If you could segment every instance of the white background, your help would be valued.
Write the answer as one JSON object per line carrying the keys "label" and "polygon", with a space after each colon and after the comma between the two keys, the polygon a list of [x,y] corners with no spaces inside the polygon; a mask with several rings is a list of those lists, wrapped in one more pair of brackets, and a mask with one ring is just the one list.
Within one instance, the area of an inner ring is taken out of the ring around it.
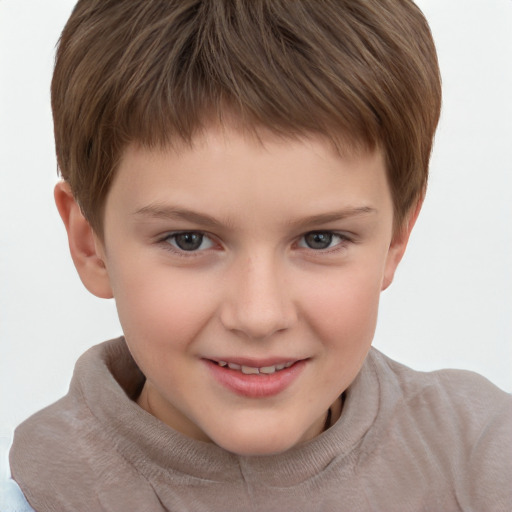
{"label": "white background", "polygon": [[[391,288],[383,294],[375,345],[390,356],[419,370],[453,367],[476,370],[507,391],[512,391],[512,48],[512,0],[422,0],[418,2],[428,18],[437,43],[444,82],[444,107],[432,161],[429,193],[403,263]],[[82,287],[68,254],[65,232],[53,203],[52,191],[56,176],[49,93],[55,42],[73,6],[73,0],[0,0],[0,433],[8,431],[27,416],[66,393],[75,360],[89,346],[121,334],[113,302],[94,298]]]}

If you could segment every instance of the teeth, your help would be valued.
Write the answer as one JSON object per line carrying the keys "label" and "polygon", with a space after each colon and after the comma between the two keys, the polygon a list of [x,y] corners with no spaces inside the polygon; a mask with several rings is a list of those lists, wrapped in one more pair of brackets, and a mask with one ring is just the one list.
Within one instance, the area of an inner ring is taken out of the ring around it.
{"label": "teeth", "polygon": [[242,373],[249,375],[250,374],[259,374],[260,372],[258,368],[255,368],[246,366],[242,366],[241,369]]}
{"label": "teeth", "polygon": [[290,362],[279,364],[272,366],[268,366],[259,368],[255,367],[251,367],[234,363],[228,363],[224,361],[218,361],[217,364],[222,367],[227,367],[233,370],[240,371],[244,374],[249,375],[264,374],[268,375],[292,366],[295,362]]}

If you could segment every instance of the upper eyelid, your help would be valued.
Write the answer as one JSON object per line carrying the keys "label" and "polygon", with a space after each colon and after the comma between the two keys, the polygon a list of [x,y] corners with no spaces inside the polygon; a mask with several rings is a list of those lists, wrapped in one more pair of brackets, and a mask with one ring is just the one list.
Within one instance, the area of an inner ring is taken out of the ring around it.
{"label": "upper eyelid", "polygon": [[299,239],[311,234],[330,234],[334,236],[337,236],[345,240],[353,240],[355,236],[351,234],[343,231],[339,231],[326,229],[325,230],[319,229],[315,230],[311,230],[306,232],[302,234],[298,237]]}
{"label": "upper eyelid", "polygon": [[349,236],[346,232],[333,229],[315,229],[313,230],[309,230],[302,235],[303,236],[308,235],[306,234],[321,233],[328,233],[333,235],[344,236]]}
{"label": "upper eyelid", "polygon": [[[311,230],[299,236],[294,244],[297,249],[301,251],[306,251],[311,252],[317,254],[324,254],[335,253],[346,248],[348,244],[351,244],[355,242],[354,237],[346,233],[332,230]],[[303,241],[306,236],[312,234],[317,234],[320,233],[325,234],[327,233],[339,238],[339,241],[335,245],[320,249],[316,249],[299,244]]]}
{"label": "upper eyelid", "polygon": [[175,237],[181,234],[199,234],[206,238],[210,240],[214,246],[219,244],[217,237],[206,232],[199,230],[177,230],[175,231],[170,231],[158,237],[155,241],[159,244],[164,244],[167,246],[166,249],[171,250],[177,254],[182,254],[188,256],[198,255],[200,253],[205,252],[211,248],[204,249],[202,250],[186,251],[179,248],[170,243],[165,242],[170,238]]}
{"label": "upper eyelid", "polygon": [[204,237],[212,239],[213,240],[218,238],[214,235],[205,231],[199,230],[190,230],[184,229],[186,230],[181,230],[169,231],[164,233],[158,237],[162,241],[174,236],[177,236],[183,234],[198,234],[204,236]]}
{"label": "upper eyelid", "polygon": [[[178,230],[174,230],[165,232],[158,237],[161,239],[165,239],[174,236],[182,234],[192,233],[196,234],[200,234],[206,237],[214,239],[219,239],[219,237],[209,232],[201,230],[193,229],[182,229]],[[298,235],[296,238],[301,238],[310,234],[317,233],[327,233],[349,239],[354,236],[344,231],[340,231],[329,229],[315,229],[313,230],[309,230]]]}

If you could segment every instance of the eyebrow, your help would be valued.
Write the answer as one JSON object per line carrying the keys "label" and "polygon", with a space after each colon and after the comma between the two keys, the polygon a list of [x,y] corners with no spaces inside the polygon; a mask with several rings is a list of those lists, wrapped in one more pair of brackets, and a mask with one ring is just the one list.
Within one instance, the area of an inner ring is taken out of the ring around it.
{"label": "eyebrow", "polygon": [[336,211],[324,213],[307,217],[293,221],[287,224],[295,227],[304,226],[317,226],[337,221],[344,220],[344,219],[368,214],[377,214],[377,209],[367,206],[362,206],[360,207],[349,207]]}
{"label": "eyebrow", "polygon": [[150,204],[139,209],[134,212],[134,215],[144,217],[167,220],[182,220],[207,227],[212,228],[219,228],[226,225],[230,226],[233,223],[229,222],[225,224],[207,214],[198,212],[184,208],[161,204]]}
{"label": "eyebrow", "polygon": [[[134,214],[136,216],[167,220],[182,220],[210,228],[233,227],[235,222],[229,221],[224,223],[209,215],[184,208],[157,203],[145,206],[135,211]],[[377,209],[367,206],[362,206],[358,207],[349,207],[336,211],[324,213],[303,218],[286,223],[286,225],[296,228],[302,226],[316,226],[342,220],[348,218],[357,216],[377,213]]]}

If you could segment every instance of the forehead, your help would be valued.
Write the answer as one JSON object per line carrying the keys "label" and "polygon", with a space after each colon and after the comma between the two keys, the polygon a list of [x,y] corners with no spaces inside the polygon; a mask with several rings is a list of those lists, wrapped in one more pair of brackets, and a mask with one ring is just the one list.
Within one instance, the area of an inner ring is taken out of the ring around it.
{"label": "forehead", "polygon": [[191,144],[182,143],[162,148],[145,148],[138,144],[130,144],[124,152],[106,204],[132,212],[154,205],[172,204],[181,207],[208,210],[235,217],[251,216],[254,212],[274,220],[273,215],[321,214],[323,210],[351,207],[387,208],[391,203],[383,155],[380,150],[368,151],[335,148],[331,141],[319,136],[284,138],[267,132],[248,133],[231,126],[209,128],[195,137]]}

